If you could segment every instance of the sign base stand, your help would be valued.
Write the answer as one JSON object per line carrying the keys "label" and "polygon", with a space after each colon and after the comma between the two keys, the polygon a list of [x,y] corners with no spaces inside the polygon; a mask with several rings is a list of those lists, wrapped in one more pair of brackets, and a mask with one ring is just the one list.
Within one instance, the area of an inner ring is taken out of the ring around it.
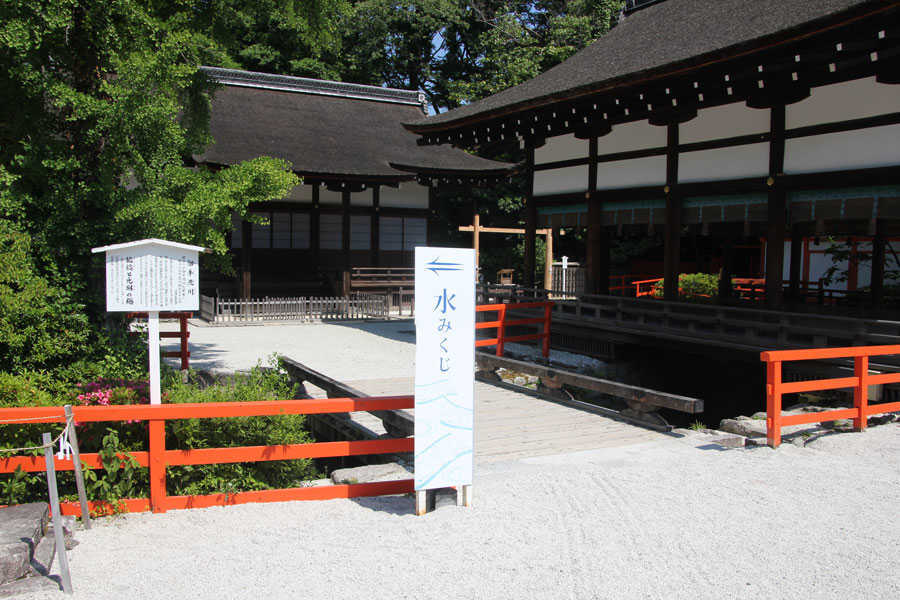
{"label": "sign base stand", "polygon": [[150,404],[161,404],[160,366],[160,347],[159,324],[159,311],[148,311],[148,344],[149,364],[150,386]]}
{"label": "sign base stand", "polygon": [[465,485],[457,487],[457,506],[472,507],[472,485]]}

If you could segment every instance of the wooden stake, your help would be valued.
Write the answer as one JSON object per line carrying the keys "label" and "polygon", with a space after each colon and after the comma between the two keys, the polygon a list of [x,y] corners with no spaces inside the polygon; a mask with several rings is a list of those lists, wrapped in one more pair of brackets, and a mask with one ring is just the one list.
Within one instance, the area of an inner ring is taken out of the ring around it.
{"label": "wooden stake", "polygon": [[73,452],[73,462],[75,475],[76,485],[81,511],[83,528],[87,529],[91,529],[92,524],[87,500],[80,457],[80,452],[76,429],[73,417],[72,405],[65,405],[64,409],[69,429],[69,438]]}
{"label": "wooden stake", "polygon": [[43,433],[43,439],[47,476],[48,488],[55,539],[55,550],[58,561],[59,560],[61,581],[64,593],[69,595],[73,593],[71,578],[62,525],[62,515],[59,501],[56,476],[51,433]]}

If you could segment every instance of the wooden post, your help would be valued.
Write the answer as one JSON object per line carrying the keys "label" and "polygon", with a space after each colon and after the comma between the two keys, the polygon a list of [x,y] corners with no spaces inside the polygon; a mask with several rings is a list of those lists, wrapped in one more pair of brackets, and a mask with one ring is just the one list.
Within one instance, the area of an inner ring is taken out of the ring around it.
{"label": "wooden post", "polygon": [[159,311],[150,311],[148,314],[148,351],[149,365],[150,387],[150,404],[160,404],[161,400],[160,381],[160,346],[159,323]]}
{"label": "wooden post", "polygon": [[544,289],[548,291],[552,290],[552,264],[554,259],[553,236],[552,229],[546,229],[547,233],[545,235],[546,242],[545,247],[545,257],[544,280]]}
{"label": "wooden post", "polygon": [[188,324],[188,315],[183,313],[184,314],[179,315],[180,335],[180,354],[181,370],[185,371],[189,369],[189,348],[188,341],[189,337]]}
{"label": "wooden post", "polygon": [[80,449],[71,405],[65,405],[64,410],[66,418],[68,430],[68,435],[71,442],[73,461],[73,465],[75,476],[77,493],[79,498],[83,527],[90,530],[92,526],[84,482],[80,454]]}
{"label": "wooden post", "polygon": [[525,238],[524,267],[525,271],[524,278],[524,285],[529,288],[533,288],[535,284],[535,257],[537,213],[534,197],[534,166],[535,154],[534,147],[529,144],[526,148],[526,174],[527,178],[525,204]]}
{"label": "wooden post", "polygon": [[463,485],[457,487],[457,505],[459,506],[472,507],[472,485]]}
{"label": "wooden post", "polygon": [[242,225],[241,278],[241,297],[248,300],[251,296],[251,277],[252,237],[252,227],[250,222],[243,220]]}
{"label": "wooden post", "polygon": [[731,300],[733,293],[733,283],[732,285],[733,271],[734,243],[730,237],[723,241],[722,250],[722,265],[719,282],[718,293],[719,303],[724,304]]}
{"label": "wooden post", "polygon": [[62,524],[62,515],[59,500],[51,434],[43,432],[43,440],[50,506],[53,517],[53,524],[55,540],[55,552],[59,562],[62,587],[65,594],[72,594],[73,590],[71,580],[70,569],[66,550],[64,534]]}
{"label": "wooden post", "polygon": [[[430,182],[428,189],[428,216],[426,222],[426,235],[427,245],[433,247],[437,245],[438,239],[436,228],[435,226],[438,222],[438,201],[437,192],[433,182]],[[477,266],[477,258],[476,263]]]}
{"label": "wooden post", "polygon": [[165,450],[165,420],[149,420],[149,464],[150,498],[151,510],[155,513],[166,513],[166,473]]}
{"label": "wooden post", "polygon": [[780,361],[770,361],[766,363],[767,373],[767,385],[766,389],[767,403],[767,440],[769,447],[776,448],[781,444],[781,422],[782,394],[781,390],[782,364]]}
{"label": "wooden post", "polygon": [[473,216],[473,247],[475,254],[475,259],[476,279],[478,279],[478,275],[480,272],[480,216],[476,211]]}
{"label": "wooden post", "polygon": [[771,109],[770,127],[771,131],[769,166],[768,220],[766,247],[766,305],[770,308],[777,308],[782,305],[783,287],[784,248],[786,225],[786,194],[776,179],[783,174],[785,147],[785,105],[778,105]]}
{"label": "wooden post", "polygon": [[342,192],[342,243],[343,265],[344,270],[348,270],[351,268],[350,243],[351,228],[350,219],[351,193],[349,189],[344,189]]}
{"label": "wooden post", "polygon": [[678,160],[679,128],[678,124],[669,124],[667,128],[667,168],[665,192],[666,198],[665,242],[664,271],[664,299],[668,301],[679,300],[680,252],[681,222],[681,198],[677,190],[678,176]]}
{"label": "wooden post", "polygon": [[796,304],[800,299],[800,283],[803,255],[803,250],[804,240],[800,228],[797,224],[793,224],[791,230],[790,276],[789,283],[789,291],[790,301]]}
{"label": "wooden post", "polygon": [[589,142],[588,184],[586,193],[588,226],[587,233],[587,242],[586,263],[587,279],[586,292],[596,294],[609,294],[609,236],[605,229],[603,222],[603,204],[596,192],[598,168],[597,162],[598,146],[598,137],[590,137]]}
{"label": "wooden post", "polygon": [[[371,229],[371,244],[373,255],[372,265],[378,267],[381,263],[380,240],[380,186],[373,186],[373,213]],[[430,236],[431,229],[429,225],[428,231]]]}
{"label": "wooden post", "polygon": [[871,297],[871,303],[873,308],[879,309],[883,301],[885,257],[886,244],[884,230],[884,221],[879,218],[876,222],[876,229],[872,244],[871,283],[870,281]]}
{"label": "wooden post", "polygon": [[869,356],[859,356],[854,358],[854,375],[857,379],[857,384],[854,389],[854,407],[859,412],[853,420],[853,424],[854,430],[860,432],[865,430],[867,426],[868,406],[868,382],[869,360]]}

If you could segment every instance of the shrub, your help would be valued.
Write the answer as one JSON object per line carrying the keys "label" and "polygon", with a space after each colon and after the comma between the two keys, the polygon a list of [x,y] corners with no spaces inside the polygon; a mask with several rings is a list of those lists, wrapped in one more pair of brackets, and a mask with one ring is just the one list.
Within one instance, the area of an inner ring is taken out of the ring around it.
{"label": "shrub", "polygon": [[[718,297],[719,274],[694,273],[692,274],[679,274],[679,299],[702,300]],[[658,298],[664,297],[664,281],[661,280],[653,286],[653,297]]]}

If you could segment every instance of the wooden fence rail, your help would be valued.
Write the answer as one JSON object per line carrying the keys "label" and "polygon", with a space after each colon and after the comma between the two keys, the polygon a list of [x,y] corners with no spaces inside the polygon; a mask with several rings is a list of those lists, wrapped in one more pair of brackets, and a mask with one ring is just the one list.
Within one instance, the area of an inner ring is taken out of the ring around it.
{"label": "wooden fence rail", "polygon": [[212,321],[218,323],[289,320],[296,321],[380,319],[389,318],[390,298],[383,294],[357,294],[347,297],[287,297],[283,298],[271,297],[251,299],[215,299]]}
{"label": "wooden fence rail", "polygon": [[[767,407],[767,443],[774,448],[781,444],[781,428],[785,426],[814,423],[852,418],[855,431],[864,431],[869,415],[900,411],[900,402],[885,403],[870,405],[868,399],[868,386],[900,382],[900,373],[869,374],[869,358],[873,356],[894,355],[900,354],[900,345],[885,346],[876,346],[770,351],[761,352],[760,359],[766,363],[767,375],[766,393]],[[850,408],[794,415],[782,415],[782,399],[784,394],[843,389],[853,388],[854,407]],[[852,376],[808,381],[786,382],[782,381],[782,367],[784,362],[796,361],[845,359],[853,359],[854,369]]]}
{"label": "wooden fence rail", "polygon": [[[414,408],[414,396],[346,398],[322,400],[288,400],[241,402],[144,405],[73,406],[75,423],[148,420],[149,428],[149,450],[130,453],[141,466],[149,468],[150,497],[125,499],[118,508],[92,503],[91,509],[165,512],[170,509],[196,508],[258,502],[330,499],[408,493],[413,491],[413,479],[384,482],[293,488],[191,496],[168,496],[166,489],[166,470],[169,466],[218,464],[413,452],[414,438],[405,438],[239,447],[178,450],[165,448],[165,423],[169,420],[203,418],[219,418],[382,411]],[[7,423],[66,423],[63,407],[0,408],[0,421]],[[20,468],[27,472],[37,472],[46,469],[43,456],[14,456],[0,459],[0,473],[11,473]],[[81,460],[91,469],[103,468],[97,453],[82,453]],[[79,514],[79,503],[62,504],[63,515]],[[56,470],[73,470],[73,460],[56,460]]]}

